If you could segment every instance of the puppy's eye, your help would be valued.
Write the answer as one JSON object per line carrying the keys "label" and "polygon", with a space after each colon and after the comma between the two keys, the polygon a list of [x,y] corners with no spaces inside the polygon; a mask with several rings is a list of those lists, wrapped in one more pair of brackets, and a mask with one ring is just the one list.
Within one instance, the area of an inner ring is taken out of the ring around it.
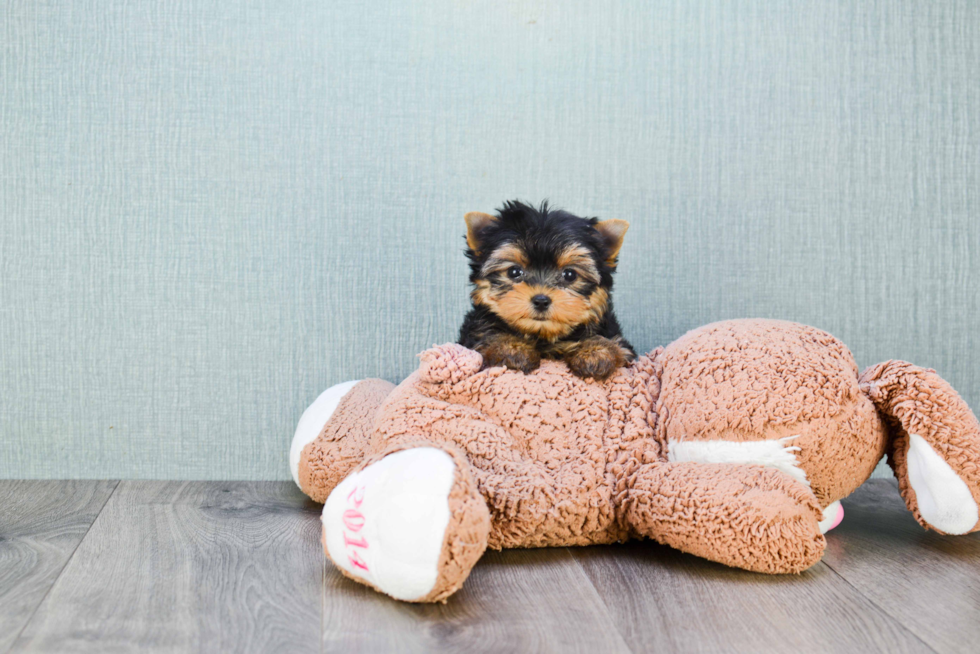
{"label": "puppy's eye", "polygon": [[574,270],[570,269],[563,270],[562,276],[563,280],[570,283],[576,280],[578,275]]}
{"label": "puppy's eye", "polygon": [[512,280],[517,280],[523,277],[524,273],[523,269],[518,266],[511,266],[507,271],[507,276]]}

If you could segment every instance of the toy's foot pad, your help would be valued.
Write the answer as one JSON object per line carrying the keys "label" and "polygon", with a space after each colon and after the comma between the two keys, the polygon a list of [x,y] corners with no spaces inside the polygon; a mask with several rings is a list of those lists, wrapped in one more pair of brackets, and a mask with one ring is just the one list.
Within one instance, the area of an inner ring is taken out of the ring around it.
{"label": "toy's foot pad", "polygon": [[931,526],[947,534],[956,535],[968,533],[977,526],[979,516],[978,507],[967,484],[929,444],[926,440],[916,434],[910,434],[907,458],[908,481],[915,493],[916,504],[921,518]]}
{"label": "toy's foot pad", "polygon": [[842,522],[844,515],[844,510],[839,501],[835,501],[823,509],[823,518],[818,524],[821,533],[824,534],[838,526]]}
{"label": "toy's foot pad", "polygon": [[761,465],[779,470],[809,488],[810,484],[804,471],[799,465],[797,458],[800,447],[791,444],[798,436],[790,436],[777,439],[740,442],[724,440],[691,440],[670,438],[668,442],[668,462],[720,463],[748,463]]}
{"label": "toy's foot pad", "polygon": [[412,601],[422,599],[434,590],[439,574],[439,566],[450,516],[449,498],[456,475],[456,465],[447,453],[437,448],[420,447],[393,453],[344,479],[331,493],[323,508],[324,545],[331,560],[348,574],[397,599]]}

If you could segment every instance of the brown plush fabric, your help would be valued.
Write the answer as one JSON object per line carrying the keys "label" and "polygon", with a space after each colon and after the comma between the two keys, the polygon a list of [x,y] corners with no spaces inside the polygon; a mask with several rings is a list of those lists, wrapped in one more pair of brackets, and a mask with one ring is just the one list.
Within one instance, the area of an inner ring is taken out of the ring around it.
{"label": "brown plush fabric", "polygon": [[359,381],[342,399],[333,415],[316,439],[305,446],[301,455],[298,470],[301,490],[317,502],[324,503],[330,492],[363,460],[377,414],[377,409],[395,386],[389,382],[377,379]]}
{"label": "brown plush fabric", "polygon": [[[965,481],[975,501],[980,505],[980,425],[967,405],[953,388],[931,369],[924,369],[903,361],[892,360],[868,368],[860,377],[862,386],[885,416],[893,433],[892,445],[889,451],[889,462],[899,481],[899,488],[906,505],[924,527],[943,533],[923,520],[919,512],[914,491],[909,483],[906,459],[909,445],[909,434],[919,435],[940,455],[959,477]],[[970,531],[980,531],[979,523]]]}
{"label": "brown plush fabric", "polygon": [[655,539],[664,544],[725,564],[764,573],[801,572],[820,560],[826,542],[817,525],[823,514],[814,496],[802,485],[779,471],[758,465],[668,463],[644,466],[637,476],[628,504],[629,520],[638,533]]}
{"label": "brown plush fabric", "polygon": [[[860,378],[851,353],[833,336],[811,327],[779,321],[745,320],[709,324],[631,363],[603,382],[575,377],[561,362],[546,361],[530,375],[498,367],[483,370],[480,354],[456,345],[439,346],[422,353],[420,369],[393,390],[383,382],[361,382],[341,404],[320,438],[305,449],[300,467],[304,490],[319,501],[359,463],[364,466],[395,450],[423,445],[439,447],[450,453],[459,469],[452,524],[447,530],[438,585],[426,599],[444,599],[462,583],[480,548],[484,512],[490,516],[486,544],[492,548],[585,545],[645,536],[719,562],[767,573],[799,573],[820,559],[825,543],[817,525],[822,508],[850,493],[867,478],[893,440],[892,460],[903,479],[903,430],[915,430],[953,467],[980,500],[980,428],[964,402],[936,374],[893,361],[874,368]],[[752,463],[669,462],[671,443],[750,444],[791,437],[795,478],[785,471]],[[905,499],[915,512],[914,495],[903,481]]]}

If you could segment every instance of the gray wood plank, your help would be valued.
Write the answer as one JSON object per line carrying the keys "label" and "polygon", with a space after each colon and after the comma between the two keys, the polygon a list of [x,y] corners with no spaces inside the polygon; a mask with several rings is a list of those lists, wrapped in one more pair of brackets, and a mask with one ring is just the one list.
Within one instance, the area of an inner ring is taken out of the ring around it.
{"label": "gray wood plank", "polygon": [[50,592],[14,644],[13,651],[88,652],[137,651],[265,652],[276,651],[318,651],[320,634],[320,590],[324,560],[318,544],[318,506],[312,504],[289,482],[121,482]]}
{"label": "gray wood plank", "polygon": [[115,481],[78,481],[0,480],[0,594],[0,652],[7,651],[43,599],[110,496],[116,485]]}
{"label": "gray wood plank", "polygon": [[333,567],[328,568],[324,586],[324,651],[331,652],[596,652],[629,652],[613,625],[609,613],[590,582],[566,548],[488,552],[474,569],[463,588],[444,604],[416,605],[397,602],[341,576]]}
{"label": "gray wood plank", "polygon": [[899,494],[896,480],[871,480],[844,501],[845,515],[843,523],[829,535],[824,561],[842,577],[938,652],[980,652],[980,533],[958,536],[943,536],[923,529],[907,510]]}
{"label": "gray wood plank", "polygon": [[821,563],[798,576],[770,576],[732,569],[646,540],[622,545],[572,550],[606,603],[623,638],[634,652],[763,652],[767,651],[806,652],[929,652],[929,648]]}

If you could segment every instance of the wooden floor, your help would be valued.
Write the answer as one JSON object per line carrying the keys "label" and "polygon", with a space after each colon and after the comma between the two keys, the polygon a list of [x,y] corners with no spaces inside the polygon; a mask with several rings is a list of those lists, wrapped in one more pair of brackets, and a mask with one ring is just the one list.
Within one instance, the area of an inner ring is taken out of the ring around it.
{"label": "wooden floor", "polygon": [[0,481],[0,651],[83,652],[139,651],[264,652],[378,651],[553,652],[980,652],[980,535],[941,537],[921,529],[903,507],[893,480],[871,481],[845,502],[846,521],[829,535],[824,560],[801,576],[770,577],[730,569],[648,542],[606,547],[488,552],[462,590],[444,605],[417,606],[396,602],[343,578],[325,560],[319,545],[319,506],[307,501],[291,483],[216,482]]}

